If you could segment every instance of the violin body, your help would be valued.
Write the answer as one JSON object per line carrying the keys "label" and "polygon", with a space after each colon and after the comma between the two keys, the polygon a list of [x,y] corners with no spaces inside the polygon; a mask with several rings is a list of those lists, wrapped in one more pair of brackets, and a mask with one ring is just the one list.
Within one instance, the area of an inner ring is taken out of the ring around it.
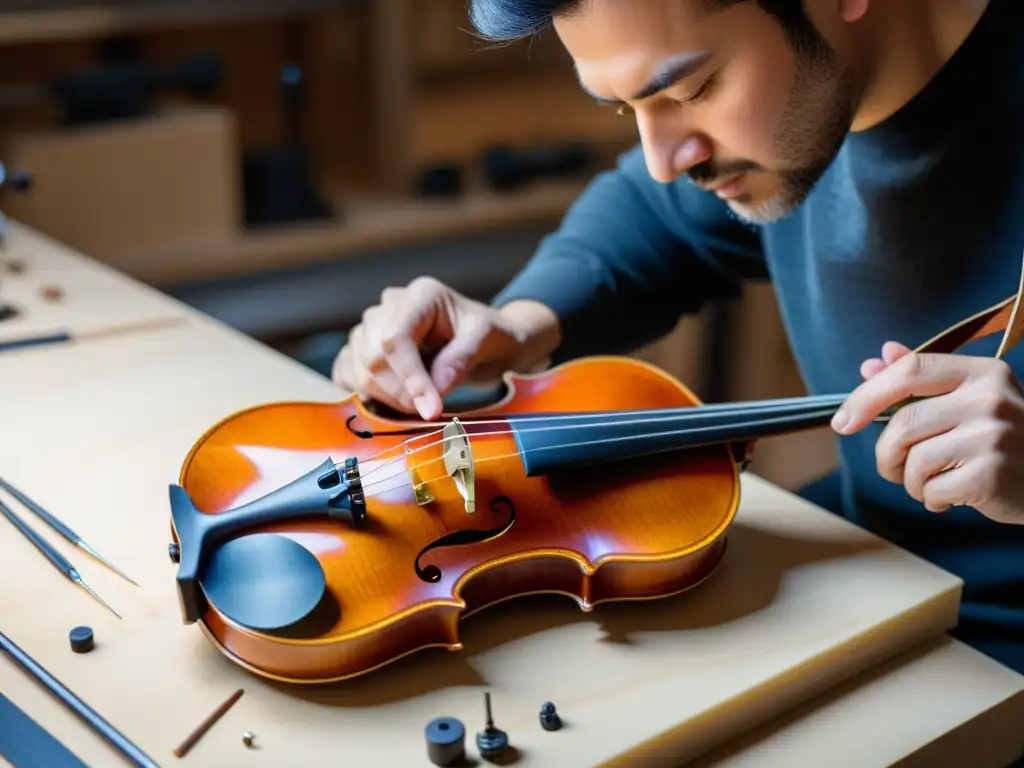
{"label": "violin body", "polygon": [[[243,624],[209,599],[197,599],[193,617],[210,640],[231,659],[262,677],[297,683],[328,682],[358,675],[430,646],[460,650],[459,623],[467,615],[503,600],[532,593],[559,593],[575,599],[584,612],[605,601],[659,598],[684,591],[711,575],[723,557],[726,533],[738,508],[740,467],[730,447],[724,443],[630,457],[614,462],[547,465],[530,464],[530,433],[515,418],[527,415],[634,411],[699,405],[686,386],[652,365],[627,357],[596,357],[570,362],[537,375],[506,375],[506,397],[484,408],[443,416],[438,422],[460,421],[471,454],[470,495],[447,470],[440,425],[426,426],[416,418],[380,415],[354,396],[337,403],[285,402],[246,409],[213,426],[193,447],[180,470],[179,496],[171,529],[177,543],[189,513],[201,524],[256,500],[331,462],[351,469],[347,477],[358,477],[359,526],[325,515],[303,517],[294,510],[287,519],[251,524],[237,535],[276,534],[300,545],[320,564],[324,588],[315,615],[293,627],[266,630]],[[191,562],[201,583],[202,557],[172,543],[172,559]],[[574,450],[572,441],[554,447],[563,453]]]}

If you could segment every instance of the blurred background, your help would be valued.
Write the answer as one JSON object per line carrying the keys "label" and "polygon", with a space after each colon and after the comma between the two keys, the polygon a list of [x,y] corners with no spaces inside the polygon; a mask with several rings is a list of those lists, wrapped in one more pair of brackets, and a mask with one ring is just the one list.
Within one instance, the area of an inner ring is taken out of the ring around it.
{"label": "blurred background", "polygon": [[[346,334],[387,285],[403,285],[421,274],[431,274],[466,294],[486,301],[517,272],[594,174],[613,165],[616,155],[636,143],[635,123],[593,103],[578,87],[566,55],[554,36],[497,48],[473,37],[463,0],[0,0],[0,160],[35,176],[31,194],[8,197],[3,212],[144,283],[150,284],[327,375]],[[669,336],[635,353],[686,382],[705,402],[803,394],[769,287],[751,284],[740,298],[684,319]],[[835,465],[832,435],[820,431],[761,442],[751,470],[792,489]]]}

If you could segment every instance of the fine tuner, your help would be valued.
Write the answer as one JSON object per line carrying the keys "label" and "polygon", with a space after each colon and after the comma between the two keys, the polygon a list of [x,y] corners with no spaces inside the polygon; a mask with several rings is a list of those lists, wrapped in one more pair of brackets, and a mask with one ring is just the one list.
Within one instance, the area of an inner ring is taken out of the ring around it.
{"label": "fine tuner", "polygon": [[[460,650],[460,618],[514,596],[556,592],[573,597],[585,612],[606,601],[667,597],[698,585],[718,568],[739,500],[739,475],[756,439],[828,425],[847,393],[704,405],[683,384],[649,364],[627,357],[592,357],[569,362],[537,375],[505,375],[506,394],[499,402],[426,422],[402,416],[384,416],[354,395],[338,403],[288,402],[259,406],[228,416],[196,441],[169,491],[173,560],[184,624],[199,623],[208,639],[229,658],[256,674],[288,682],[328,682],[362,674],[428,646]],[[917,352],[949,353],[974,340],[1002,331],[1001,357],[1021,339],[1020,291],[919,345]]]}

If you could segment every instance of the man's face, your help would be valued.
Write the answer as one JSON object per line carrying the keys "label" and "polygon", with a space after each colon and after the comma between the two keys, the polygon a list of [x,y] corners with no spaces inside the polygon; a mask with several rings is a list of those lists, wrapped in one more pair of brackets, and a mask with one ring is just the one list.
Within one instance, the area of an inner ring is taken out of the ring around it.
{"label": "man's face", "polygon": [[741,3],[710,14],[695,0],[587,0],[579,12],[555,21],[555,30],[573,59],[582,87],[613,109],[635,114],[648,168],[653,178],[666,183],[684,174],[701,187],[714,190],[740,218],[764,223],[785,215],[800,205],[838,152],[852,121],[851,85],[843,67],[825,40],[815,32],[795,47],[777,21],[754,2]]}

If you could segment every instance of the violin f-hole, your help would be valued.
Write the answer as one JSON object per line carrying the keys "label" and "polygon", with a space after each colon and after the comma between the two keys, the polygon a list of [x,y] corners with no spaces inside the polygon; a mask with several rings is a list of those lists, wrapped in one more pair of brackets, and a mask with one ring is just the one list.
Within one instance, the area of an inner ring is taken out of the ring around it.
{"label": "violin f-hole", "polygon": [[402,429],[388,430],[375,432],[371,429],[361,429],[352,425],[353,421],[360,415],[356,414],[352,414],[346,419],[345,426],[352,434],[361,439],[372,439],[376,437],[399,436],[419,436],[433,429],[421,426]]}
{"label": "violin f-hole", "polygon": [[485,542],[500,535],[511,528],[515,520],[516,514],[515,506],[511,499],[502,495],[492,499],[489,505],[492,512],[499,513],[502,507],[508,507],[508,518],[504,524],[495,528],[481,530],[477,529],[456,531],[445,535],[422,548],[415,559],[414,566],[417,576],[422,580],[429,583],[436,583],[441,579],[442,575],[441,569],[434,565],[421,566],[420,561],[425,554],[432,550],[447,547],[460,546]]}
{"label": "violin f-hole", "polygon": [[358,414],[351,414],[346,420],[345,424],[347,429],[354,435],[362,439],[371,439],[375,436],[373,431],[368,429],[364,430],[353,427],[352,423],[358,416]]}

